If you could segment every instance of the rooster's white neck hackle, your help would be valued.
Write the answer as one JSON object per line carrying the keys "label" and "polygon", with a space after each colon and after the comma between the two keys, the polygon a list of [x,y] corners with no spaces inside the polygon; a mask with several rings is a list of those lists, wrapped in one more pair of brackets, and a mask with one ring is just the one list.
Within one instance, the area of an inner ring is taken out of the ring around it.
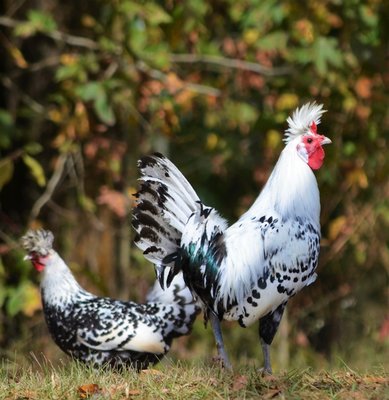
{"label": "rooster's white neck hackle", "polygon": [[319,228],[320,208],[320,197],[316,179],[314,174],[310,167],[299,156],[296,149],[297,145],[301,140],[301,135],[311,133],[312,122],[318,125],[324,112],[323,105],[314,103],[307,103],[300,108],[294,111],[293,115],[287,119],[288,127],[286,131],[284,140],[286,145],[280,156],[278,161],[264,188],[255,202],[245,215],[249,216],[258,215],[258,213],[274,210],[278,213],[285,219],[297,216],[307,218]]}

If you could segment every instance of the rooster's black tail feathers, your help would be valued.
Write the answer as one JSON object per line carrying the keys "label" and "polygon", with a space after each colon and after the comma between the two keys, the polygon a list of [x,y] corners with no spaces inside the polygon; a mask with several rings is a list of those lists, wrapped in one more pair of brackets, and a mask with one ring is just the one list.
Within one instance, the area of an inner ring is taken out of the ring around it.
{"label": "rooster's black tail feathers", "polygon": [[[157,275],[161,285],[164,286],[170,283],[165,281],[166,271],[173,272],[176,256],[179,249],[182,233],[191,214],[197,210],[199,199],[193,188],[179,170],[166,158],[162,154],[156,153],[150,156],[143,157],[137,164],[141,174],[141,183],[139,191],[135,194],[137,204],[133,211],[132,223],[137,233],[135,243],[143,252],[146,258],[155,265]],[[170,282],[173,274],[168,274]]]}

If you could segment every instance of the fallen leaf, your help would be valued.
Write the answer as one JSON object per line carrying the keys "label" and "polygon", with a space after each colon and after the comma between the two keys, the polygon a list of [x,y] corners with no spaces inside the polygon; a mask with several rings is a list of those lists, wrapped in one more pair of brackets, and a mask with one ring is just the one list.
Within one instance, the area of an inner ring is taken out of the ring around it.
{"label": "fallen leaf", "polygon": [[128,390],[125,391],[126,397],[133,396],[137,396],[141,394],[141,391],[136,389],[132,389],[134,390],[130,390],[126,391]]}
{"label": "fallen leaf", "polygon": [[235,378],[232,386],[232,390],[234,391],[238,391],[243,389],[247,386],[248,382],[248,378],[247,377],[243,375],[240,375]]}
{"label": "fallen leaf", "polygon": [[211,377],[210,379],[209,377],[208,383],[210,386],[214,386],[217,387],[219,382],[218,381],[216,378]]}
{"label": "fallen leaf", "polygon": [[273,382],[277,381],[277,378],[273,375],[266,373],[265,373],[262,378],[265,381],[269,382]]}
{"label": "fallen leaf", "polygon": [[164,375],[161,371],[154,369],[143,369],[142,371],[141,369],[141,374],[157,375],[162,376],[160,375]]}
{"label": "fallen leaf", "polygon": [[77,391],[81,399],[85,399],[95,394],[97,394],[101,392],[101,388],[96,384],[86,384],[79,387],[78,387]]}
{"label": "fallen leaf", "polygon": [[363,378],[363,382],[366,383],[384,384],[389,384],[389,378],[385,377],[375,376],[367,376]]}
{"label": "fallen leaf", "polygon": [[282,393],[280,389],[271,389],[267,391],[268,392],[264,394],[262,398],[263,399],[265,400],[272,399],[278,396]]}
{"label": "fallen leaf", "polygon": [[346,390],[339,392],[337,396],[339,396],[338,398],[341,400],[366,400],[367,398],[364,394],[358,391],[353,391]]}

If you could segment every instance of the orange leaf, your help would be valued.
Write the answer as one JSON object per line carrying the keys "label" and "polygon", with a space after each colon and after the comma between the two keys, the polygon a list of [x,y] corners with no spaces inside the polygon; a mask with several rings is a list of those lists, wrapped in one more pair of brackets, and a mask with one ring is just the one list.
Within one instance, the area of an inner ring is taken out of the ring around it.
{"label": "orange leaf", "polygon": [[372,82],[370,78],[364,77],[360,77],[357,81],[355,85],[355,90],[357,94],[360,98],[367,99],[371,97]]}
{"label": "orange leaf", "polygon": [[141,370],[142,375],[143,374],[156,375],[164,375],[161,371],[154,369],[145,369]]}
{"label": "orange leaf", "polygon": [[182,81],[175,73],[171,72],[167,74],[166,81],[165,80],[166,87],[169,92],[173,94],[175,93],[183,87],[183,83]]}
{"label": "orange leaf", "polygon": [[238,375],[234,380],[232,388],[233,391],[238,391],[243,389],[247,386],[248,382],[248,378],[247,377],[243,375]]}
{"label": "orange leaf", "polygon": [[328,236],[330,240],[334,240],[343,232],[345,227],[346,227],[348,221],[346,217],[347,216],[339,216],[330,222],[328,232]]}
{"label": "orange leaf", "polygon": [[79,387],[78,387],[77,391],[81,399],[85,399],[89,397],[94,394],[97,394],[101,392],[101,388],[96,384],[86,384]]}
{"label": "orange leaf", "polygon": [[389,384],[389,378],[380,376],[367,376],[363,378],[364,383],[369,384],[369,383],[378,384]]}
{"label": "orange leaf", "polygon": [[102,186],[100,189],[100,194],[97,199],[97,203],[101,205],[105,205],[118,216],[122,218],[126,216],[128,211],[129,201],[127,197],[123,193],[111,189],[106,186]]}
{"label": "orange leaf", "polygon": [[365,189],[368,187],[369,181],[368,183],[368,178],[365,172],[362,168],[355,168],[348,173],[346,179],[349,184],[353,186],[358,186],[363,189]]}
{"label": "orange leaf", "polygon": [[126,397],[133,396],[137,396],[141,394],[141,391],[136,389],[132,389],[134,390],[130,390],[126,391],[128,390],[125,391]]}
{"label": "orange leaf", "polygon": [[19,49],[13,46],[12,45],[9,49],[10,52],[14,60],[18,67],[24,69],[28,67],[28,64],[23,55]]}

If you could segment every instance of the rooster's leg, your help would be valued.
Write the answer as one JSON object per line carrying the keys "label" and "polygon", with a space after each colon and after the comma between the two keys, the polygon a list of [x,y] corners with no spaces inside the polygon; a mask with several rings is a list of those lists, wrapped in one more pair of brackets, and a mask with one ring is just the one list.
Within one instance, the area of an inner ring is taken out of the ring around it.
{"label": "rooster's leg", "polygon": [[263,373],[272,375],[272,369],[270,359],[270,344],[268,344],[263,340],[265,339],[259,338],[261,339],[261,343],[264,361]]}
{"label": "rooster's leg", "polygon": [[232,371],[232,366],[225,351],[220,322],[217,316],[212,312],[210,312],[210,316],[209,317],[213,331],[216,342],[219,357],[222,362],[224,367],[228,370]]}
{"label": "rooster's leg", "polygon": [[265,373],[272,374],[272,371],[270,359],[270,346],[277,331],[286,305],[286,302],[279,306],[276,310],[268,314],[260,319],[259,330],[259,334],[261,342],[264,360],[264,365],[263,372]]}

